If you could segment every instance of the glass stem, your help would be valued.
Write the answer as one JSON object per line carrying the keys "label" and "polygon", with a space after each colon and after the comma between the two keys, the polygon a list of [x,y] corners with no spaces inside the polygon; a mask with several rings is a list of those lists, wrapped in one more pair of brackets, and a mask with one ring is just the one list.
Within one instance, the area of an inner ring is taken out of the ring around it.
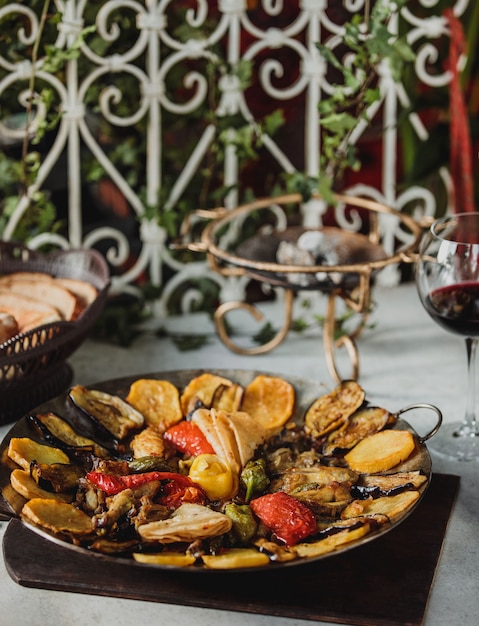
{"label": "glass stem", "polygon": [[467,394],[465,420],[462,426],[456,434],[456,436],[465,436],[474,437],[479,436],[479,432],[476,414],[476,397],[475,390],[476,382],[475,378],[476,362],[476,351],[478,339],[466,337],[467,361]]}

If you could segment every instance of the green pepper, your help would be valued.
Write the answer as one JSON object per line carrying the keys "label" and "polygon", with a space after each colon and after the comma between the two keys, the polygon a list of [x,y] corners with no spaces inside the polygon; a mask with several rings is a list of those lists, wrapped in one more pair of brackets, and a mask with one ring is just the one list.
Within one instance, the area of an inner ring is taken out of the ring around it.
{"label": "green pepper", "polygon": [[151,471],[171,471],[171,468],[165,460],[160,457],[156,456],[147,456],[139,458],[130,460],[128,463],[129,470],[133,473],[139,473]]}
{"label": "green pepper", "polygon": [[255,519],[252,511],[248,505],[241,505],[231,502],[225,506],[225,514],[232,520],[233,524],[232,529],[235,535],[241,543],[247,545],[256,533],[258,525]]}
{"label": "green pepper", "polygon": [[246,502],[249,502],[254,496],[263,492],[268,487],[270,480],[266,472],[266,461],[262,458],[250,461],[246,464],[240,475],[240,482],[246,491],[245,498]]}

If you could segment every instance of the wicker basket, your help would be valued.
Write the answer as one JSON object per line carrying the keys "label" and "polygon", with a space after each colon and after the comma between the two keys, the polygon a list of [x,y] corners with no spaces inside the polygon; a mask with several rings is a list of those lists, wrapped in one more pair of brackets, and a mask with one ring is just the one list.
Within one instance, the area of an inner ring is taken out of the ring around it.
{"label": "wicker basket", "polygon": [[29,410],[64,391],[71,382],[73,373],[66,360],[81,345],[99,316],[105,304],[110,284],[109,270],[105,260],[96,250],[79,250],[57,251],[47,254],[31,250],[22,245],[9,242],[0,242],[0,275],[20,271],[31,271],[44,272],[56,277],[73,278],[90,282],[98,291],[97,297],[75,321],[65,321],[47,324],[13,338],[0,346],[0,424],[5,424],[17,420]]}

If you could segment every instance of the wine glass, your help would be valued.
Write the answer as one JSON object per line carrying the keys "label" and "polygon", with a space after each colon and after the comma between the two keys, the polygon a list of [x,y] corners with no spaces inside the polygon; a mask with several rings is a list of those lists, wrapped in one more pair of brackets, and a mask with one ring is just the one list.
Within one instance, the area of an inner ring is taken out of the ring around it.
{"label": "wine glass", "polygon": [[423,306],[434,321],[448,331],[465,337],[467,360],[467,385],[465,417],[461,423],[443,424],[429,446],[443,456],[462,461],[479,460],[479,427],[475,403],[475,358],[479,335],[479,211],[454,214],[434,221],[421,242],[416,267],[416,283],[419,296]]}

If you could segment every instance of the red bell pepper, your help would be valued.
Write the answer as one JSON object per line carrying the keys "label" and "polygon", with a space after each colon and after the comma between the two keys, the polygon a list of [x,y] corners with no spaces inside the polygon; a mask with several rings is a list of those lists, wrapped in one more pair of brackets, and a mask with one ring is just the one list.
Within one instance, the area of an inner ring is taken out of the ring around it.
{"label": "red bell pepper", "polygon": [[151,481],[160,481],[165,483],[162,487],[162,491],[159,497],[160,503],[166,506],[177,507],[184,502],[203,503],[207,500],[205,492],[187,476],[173,472],[155,471],[126,475],[115,475],[94,471],[86,474],[87,479],[94,485],[109,496],[114,495],[125,489],[129,488],[133,489]]}
{"label": "red bell pepper", "polygon": [[311,510],[304,503],[284,492],[281,491],[265,495],[251,501],[250,506],[256,516],[260,519],[263,524],[271,530],[278,539],[282,541],[288,546],[295,544],[316,532],[317,528],[316,518]]}
{"label": "red bell pepper", "polygon": [[214,454],[215,451],[199,427],[193,422],[186,420],[182,420],[168,429],[164,434],[165,440],[172,444],[176,449],[182,453],[192,456],[198,456],[202,454]]}

